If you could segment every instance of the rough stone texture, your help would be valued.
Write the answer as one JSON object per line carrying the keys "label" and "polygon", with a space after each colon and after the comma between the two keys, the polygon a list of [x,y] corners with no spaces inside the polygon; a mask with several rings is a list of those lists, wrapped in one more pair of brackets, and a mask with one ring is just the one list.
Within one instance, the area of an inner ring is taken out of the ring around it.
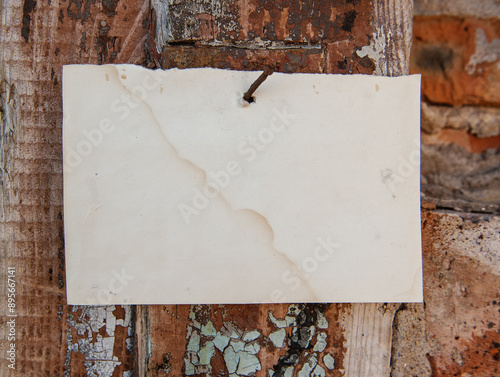
{"label": "rough stone texture", "polygon": [[432,203],[439,208],[445,208],[460,211],[465,211],[499,213],[500,208],[500,151],[492,149],[479,153],[471,154],[461,147],[454,144],[444,145],[430,145],[422,144],[421,153],[421,189],[424,201]]}
{"label": "rough stone texture", "polygon": [[[414,46],[411,58],[411,73],[422,73],[422,155],[422,198],[427,208],[443,208],[465,211],[498,213],[500,206],[499,154],[500,148],[500,63],[500,19],[459,18],[442,15],[416,16],[414,23]],[[434,13],[452,3],[428,1],[427,4]],[[416,6],[422,11],[424,2],[420,1]]]}
{"label": "rough stone texture", "polygon": [[392,352],[391,369],[391,377],[406,377],[410,376],[425,377],[432,377],[432,370],[427,355],[430,350],[427,340],[424,304],[415,303],[409,304],[402,304],[396,313],[393,324]]}
{"label": "rough stone texture", "polygon": [[433,104],[441,104],[457,106],[466,105],[477,105],[500,106],[500,64],[498,64],[500,57],[500,19],[487,19],[443,17],[433,16],[417,16],[414,22],[414,35],[411,62],[411,73],[422,73],[422,90],[423,98]]}
{"label": "rough stone texture", "polygon": [[497,0],[481,0],[477,1],[465,0],[414,0],[414,9],[415,15],[446,15],[462,17],[472,17],[483,18],[500,17],[500,2]]}
{"label": "rough stone texture", "polygon": [[469,153],[482,153],[491,149],[498,149],[500,142],[500,135],[490,137],[480,138],[464,130],[458,130],[449,128],[445,128],[435,134],[422,134],[421,139],[424,144],[429,145],[443,145],[454,144],[464,148]]}
{"label": "rough stone texture", "polygon": [[498,288],[500,284],[500,217],[468,214],[434,213],[426,213],[423,217],[423,240],[425,313],[428,344],[430,348],[428,355],[434,376],[495,376],[500,374],[500,330],[499,315],[500,309]]}
{"label": "rough stone texture", "polygon": [[392,370],[391,377],[416,376],[420,377],[433,376],[489,377],[498,375],[500,371],[500,332],[499,313],[500,309],[498,288],[500,284],[500,218],[492,215],[477,215],[446,212],[424,212],[422,216],[424,291],[425,305],[417,304],[403,305],[396,314],[394,325]]}
{"label": "rough stone texture", "polygon": [[475,107],[471,106],[459,107],[437,106],[422,102],[421,123],[422,131],[427,134],[435,134],[445,129],[463,130],[479,138],[487,138],[500,135],[500,108],[496,107]]}

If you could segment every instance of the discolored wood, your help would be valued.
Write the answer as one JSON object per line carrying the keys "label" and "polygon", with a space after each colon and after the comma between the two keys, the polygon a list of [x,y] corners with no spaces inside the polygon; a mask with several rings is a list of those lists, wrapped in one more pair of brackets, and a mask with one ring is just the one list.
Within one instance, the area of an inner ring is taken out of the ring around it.
{"label": "discolored wood", "polygon": [[7,265],[16,267],[17,292],[16,299],[16,370],[9,369],[2,350],[0,365],[0,376],[121,376],[133,369],[134,307],[75,307],[66,305],[62,176],[62,98],[61,87],[62,65],[76,63],[129,63],[142,64],[145,58],[144,45],[147,33],[142,24],[148,15],[149,1],[122,2],[118,1],[57,1],[5,0],[0,6],[0,57],[1,187],[2,191],[1,230],[1,268],[0,332],[2,348],[6,344],[5,285]]}

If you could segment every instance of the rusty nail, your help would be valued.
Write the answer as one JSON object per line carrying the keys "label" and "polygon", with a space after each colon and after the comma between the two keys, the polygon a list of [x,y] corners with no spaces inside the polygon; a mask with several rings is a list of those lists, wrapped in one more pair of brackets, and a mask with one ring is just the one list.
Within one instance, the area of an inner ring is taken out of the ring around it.
{"label": "rusty nail", "polygon": [[255,100],[253,96],[252,96],[259,86],[264,82],[267,77],[271,75],[274,71],[273,69],[269,67],[265,67],[263,72],[255,81],[250,87],[248,91],[244,94],[243,99],[247,102],[252,104]]}

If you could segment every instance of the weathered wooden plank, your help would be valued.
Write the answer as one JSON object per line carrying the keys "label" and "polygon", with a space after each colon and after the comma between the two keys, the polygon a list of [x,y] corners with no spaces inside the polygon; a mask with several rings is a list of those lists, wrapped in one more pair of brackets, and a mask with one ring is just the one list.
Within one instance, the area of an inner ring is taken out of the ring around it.
{"label": "weathered wooden plank", "polygon": [[2,190],[1,239],[1,342],[4,347],[6,338],[5,283],[7,266],[16,267],[17,290],[16,315],[16,370],[12,374],[2,353],[0,364],[1,376],[96,376],[122,376],[133,369],[133,307],[74,307],[66,305],[65,292],[61,126],[62,122],[61,83],[62,65],[72,63],[143,63],[147,30],[142,26],[149,9],[149,1],[120,2],[116,1],[57,1],[5,0],[0,6],[0,36],[1,186]]}
{"label": "weathered wooden plank", "polygon": [[[157,55],[163,68],[213,67],[255,71],[268,64],[283,72],[346,73],[373,73],[394,76],[408,73],[411,35],[412,1],[383,1],[295,2],[297,3],[256,1],[223,2],[215,7],[211,1],[170,2],[166,1],[153,1],[156,17],[156,34],[152,37],[161,54]],[[389,376],[390,368],[393,318],[398,305],[368,304],[345,304],[291,305],[276,304],[272,305],[226,305],[149,307],[140,322],[149,324],[138,337],[150,339],[151,348],[142,352],[145,366],[140,372],[150,376],[182,375],[242,375],[271,376],[314,375],[349,376]],[[256,344],[260,347],[255,357],[244,350]],[[256,340],[246,342],[244,336],[249,333],[260,334]]]}
{"label": "weathered wooden plank", "polygon": [[389,376],[390,372],[392,333],[392,325],[395,312],[399,308],[400,304],[352,304],[351,309],[342,316],[340,320],[344,333],[346,337],[344,363],[345,376]]}

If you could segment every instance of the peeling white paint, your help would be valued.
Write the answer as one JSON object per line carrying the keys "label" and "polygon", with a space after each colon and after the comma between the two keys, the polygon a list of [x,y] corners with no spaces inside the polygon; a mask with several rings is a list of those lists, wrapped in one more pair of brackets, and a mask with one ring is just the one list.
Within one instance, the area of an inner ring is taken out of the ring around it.
{"label": "peeling white paint", "polygon": [[285,316],[285,319],[287,327],[295,326],[297,325],[296,321],[296,317],[290,316]]}
{"label": "peeling white paint", "polygon": [[[67,321],[70,327],[68,334],[68,350],[65,365],[69,366],[72,352],[82,353],[85,357],[85,368],[89,377],[111,377],[116,367],[121,364],[117,357],[113,355],[115,339],[116,326],[128,327],[127,335],[132,336],[131,321],[131,306],[123,306],[125,313],[125,318],[117,320],[116,316],[112,313],[116,310],[116,306],[73,306],[72,310],[74,314],[81,308],[81,315],[77,317],[69,313]],[[72,329],[75,329],[77,335],[86,337],[73,342]],[[105,326],[106,336],[99,335],[99,330]],[[132,338],[126,338],[127,344],[133,343]],[[70,371],[68,367],[66,375],[70,376]]]}
{"label": "peeling white paint", "polygon": [[[479,64],[486,63],[492,63],[500,59],[500,39],[493,39],[489,44],[486,34],[484,30],[478,27],[475,32],[475,42],[476,48],[474,54],[470,58],[465,68],[466,72],[470,75],[474,74],[477,70],[480,74],[482,72],[481,68],[477,68]],[[500,62],[497,67],[500,68]]]}
{"label": "peeling white paint", "polygon": [[383,69],[381,63],[385,56],[385,51],[386,45],[390,44],[390,40],[392,36],[392,32],[385,32],[383,25],[375,30],[370,45],[362,47],[361,50],[355,52],[361,58],[367,56],[374,61],[375,65],[375,75],[384,75],[385,73]]}
{"label": "peeling white paint", "polygon": [[[324,368],[318,364],[318,360],[322,357],[326,367],[331,370],[334,369],[334,359],[330,354],[322,355],[328,344],[327,340],[328,334],[324,331],[316,331],[317,328],[324,329],[328,329],[328,321],[325,315],[319,310],[315,309],[316,317],[315,325],[307,327],[297,325],[297,321],[300,317],[301,307],[296,305],[290,305],[285,319],[277,319],[270,310],[268,315],[270,320],[279,330],[273,332],[269,335],[269,339],[278,347],[282,345],[286,338],[286,330],[282,326],[286,324],[291,324],[284,327],[292,327],[290,340],[299,344],[304,350],[309,349],[311,343],[314,344],[312,352],[305,352],[305,362],[297,373],[297,376],[306,377],[322,377],[326,376],[326,372]],[[286,376],[292,376],[294,372],[293,365],[292,367],[281,371]],[[274,375],[274,371],[268,370],[268,376]]]}
{"label": "peeling white paint", "polygon": [[244,342],[240,340],[231,340],[230,343],[231,347],[233,348],[235,352],[238,352],[243,351],[245,346],[245,342]]}
{"label": "peeling white paint", "polygon": [[169,7],[172,0],[151,0],[151,6],[154,10],[156,14],[155,23],[156,21],[155,38],[156,47],[158,53],[161,53],[162,49],[168,41],[172,39],[170,25],[168,21],[168,17]]}
{"label": "peeling white paint", "polygon": [[270,310],[268,316],[271,322],[278,328],[283,328],[287,327],[287,323],[286,320],[282,319],[277,319],[273,314]]}
{"label": "peeling white paint", "polygon": [[257,355],[261,348],[258,339],[262,336],[261,332],[257,330],[245,331],[232,322],[225,322],[218,332],[211,320],[201,325],[199,318],[197,320],[197,311],[203,308],[199,306],[192,306],[188,317],[190,320],[187,326],[187,333],[186,337],[187,341],[186,350],[184,357],[186,375],[192,375],[205,374],[208,376],[212,374],[212,370],[211,361],[216,352],[216,349],[223,353],[223,357],[225,364],[230,376],[236,377],[243,376],[253,376],[257,371],[261,369],[261,365]]}
{"label": "peeling white paint", "polygon": [[199,351],[200,341],[200,337],[197,331],[192,331],[190,338],[189,336],[189,341],[186,348],[187,351],[197,352]]}
{"label": "peeling white paint", "polygon": [[293,377],[294,371],[295,368],[292,366],[288,366],[290,367],[287,367],[284,373],[284,377]]}
{"label": "peeling white paint", "polygon": [[195,369],[194,365],[190,362],[185,360],[185,374],[189,376],[190,375],[194,375],[195,373]]}
{"label": "peeling white paint", "polygon": [[210,365],[211,358],[213,357],[215,353],[214,344],[211,340],[205,344],[205,345],[199,352],[199,363],[202,365]]}
{"label": "peeling white paint", "polygon": [[254,343],[249,343],[245,345],[244,351],[249,353],[253,355],[256,354],[260,351],[261,347],[258,342],[252,342]]}
{"label": "peeling white paint", "polygon": [[320,329],[327,329],[329,325],[329,324],[324,314],[317,310],[316,309],[317,317],[317,327]]}
{"label": "peeling white paint", "polygon": [[326,376],[326,372],[325,372],[324,368],[323,368],[319,365],[317,365],[313,371],[311,375],[311,376],[316,377],[324,377]]}
{"label": "peeling white paint", "polygon": [[[276,318],[270,310],[268,314],[269,319],[277,329],[266,336],[258,329],[243,329],[230,321],[224,322],[220,329],[216,328],[211,320],[207,321],[196,314],[198,310],[202,310],[201,306],[192,306],[188,317],[190,320],[187,326],[187,341],[185,357],[185,374],[191,376],[200,374],[212,375],[212,368],[210,364],[216,352],[221,352],[229,376],[235,377],[254,376],[262,367],[258,356],[263,344],[270,342],[277,348],[284,348],[287,343],[287,327],[292,329],[291,341],[299,343],[302,348],[307,349],[310,343],[314,343],[313,352],[305,352],[305,364],[298,366],[292,365],[281,371],[282,375],[286,377],[293,377],[296,370],[297,376],[315,376],[322,377],[326,375],[324,368],[317,361],[322,357],[327,369],[333,369],[334,361],[331,355],[321,355],[327,346],[327,333],[323,331],[317,332],[316,328],[324,329],[328,327],[328,322],[324,314],[317,310],[315,324],[308,327],[299,326],[297,322],[302,310],[300,305],[292,305],[288,306],[288,311],[284,318]],[[274,377],[275,373],[271,368],[266,371],[266,375]]]}

